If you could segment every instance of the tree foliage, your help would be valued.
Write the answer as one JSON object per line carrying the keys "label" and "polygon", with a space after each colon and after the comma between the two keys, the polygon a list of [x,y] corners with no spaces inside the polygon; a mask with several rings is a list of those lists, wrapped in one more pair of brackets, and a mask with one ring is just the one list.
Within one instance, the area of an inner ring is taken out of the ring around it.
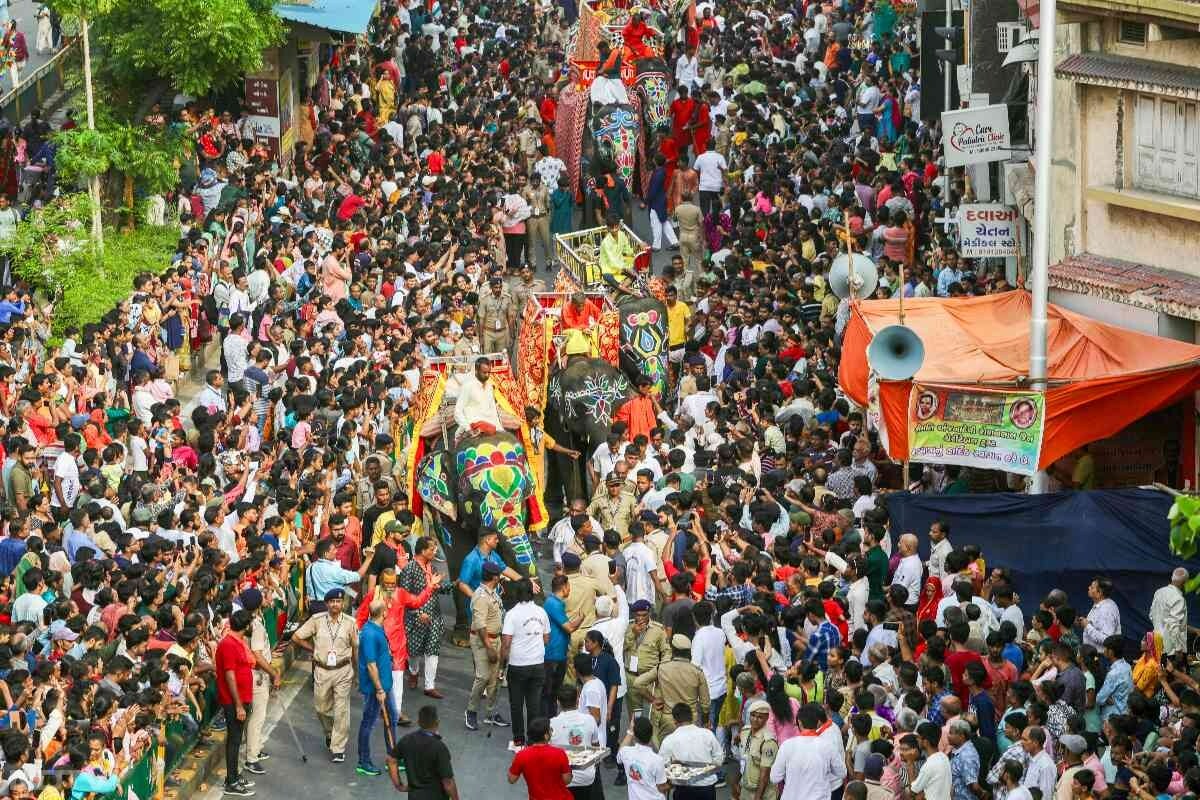
{"label": "tree foliage", "polygon": [[89,236],[90,201],[86,194],[72,194],[35,211],[17,225],[14,235],[3,244],[3,251],[12,257],[14,273],[51,296],[58,298],[55,315],[55,333],[70,325],[80,326],[97,320],[129,295],[134,276],[142,272],[160,273],[167,265],[178,235],[174,228],[145,226],[131,231],[106,230],[106,242],[103,251],[93,246]]}
{"label": "tree foliage", "polygon": [[98,105],[95,130],[78,128],[53,134],[57,146],[56,165],[60,175],[65,181],[75,181],[103,175],[113,168],[133,180],[136,187],[149,194],[163,194],[175,188],[179,181],[179,164],[187,155],[187,141],[181,134],[171,129],[162,130],[149,126],[119,122],[110,115],[104,105]]}
{"label": "tree foliage", "polygon": [[[1170,525],[1170,548],[1173,554],[1185,560],[1195,557],[1200,550],[1200,497],[1189,495],[1177,495],[1168,514]],[[1186,592],[1194,592],[1200,589],[1200,572],[1190,579],[1184,587]]]}
{"label": "tree foliage", "polygon": [[[224,88],[244,75],[261,68],[263,51],[282,43],[286,34],[283,23],[262,0],[106,0],[110,7],[95,19],[96,38],[103,48],[105,65],[118,76],[132,81],[165,76],[182,92],[200,97],[212,90]],[[71,2],[90,2],[86,0],[67,0]]]}

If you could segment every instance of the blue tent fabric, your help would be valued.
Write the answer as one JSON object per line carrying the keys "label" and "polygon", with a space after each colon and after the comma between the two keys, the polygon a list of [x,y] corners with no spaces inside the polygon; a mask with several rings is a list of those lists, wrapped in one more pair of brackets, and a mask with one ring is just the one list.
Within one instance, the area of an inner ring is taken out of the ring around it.
{"label": "blue tent fabric", "polygon": [[366,32],[368,25],[377,5],[377,0],[314,0],[302,4],[283,2],[276,3],[274,10],[282,19],[306,24],[328,30],[354,34],[362,34]]}
{"label": "blue tent fabric", "polygon": [[[1113,579],[1114,598],[1121,610],[1123,635],[1138,638],[1151,627],[1148,616],[1153,593],[1168,582],[1171,571],[1182,564],[1194,575],[1200,568],[1200,560],[1182,562],[1168,550],[1169,527],[1167,516],[1173,498],[1161,491],[1132,488],[1031,495],[1009,493],[954,496],[900,493],[887,496],[893,539],[906,531],[918,534],[922,542],[922,557],[928,559],[928,529],[935,520],[945,520],[950,526],[949,540],[957,548],[971,543],[979,546],[989,568],[1002,566],[1012,571],[1022,607],[1028,619],[1048,592],[1057,587],[1067,592],[1072,607],[1082,616],[1092,607],[1086,588],[1097,574]],[[1196,605],[1189,600],[1189,619],[1196,620]]]}

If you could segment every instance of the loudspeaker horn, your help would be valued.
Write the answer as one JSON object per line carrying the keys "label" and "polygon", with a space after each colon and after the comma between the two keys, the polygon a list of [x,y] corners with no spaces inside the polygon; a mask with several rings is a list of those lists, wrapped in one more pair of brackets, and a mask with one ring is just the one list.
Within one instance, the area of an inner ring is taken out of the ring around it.
{"label": "loudspeaker horn", "polygon": [[[837,256],[834,260],[828,278],[829,288],[837,297],[850,300],[869,298],[874,292],[878,284],[878,272],[873,260],[860,253],[854,253],[848,256],[844,254]],[[851,276],[851,258],[853,262],[853,276]]]}
{"label": "loudspeaker horn", "polygon": [[873,338],[867,350],[867,361],[880,377],[887,380],[906,380],[912,378],[923,364],[925,353],[923,342],[917,334],[904,325],[891,325],[878,332]]}

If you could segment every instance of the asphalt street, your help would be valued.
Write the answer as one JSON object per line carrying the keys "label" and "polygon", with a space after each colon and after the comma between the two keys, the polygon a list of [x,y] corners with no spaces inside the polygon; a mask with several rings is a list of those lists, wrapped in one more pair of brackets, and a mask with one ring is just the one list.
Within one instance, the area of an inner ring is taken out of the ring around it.
{"label": "asphalt street", "polygon": [[[262,764],[268,774],[252,777],[257,798],[336,798],[350,800],[375,800],[397,795],[387,775],[369,778],[355,773],[357,732],[361,716],[362,699],[357,690],[352,691],[350,739],[345,763],[333,764],[324,745],[324,734],[313,709],[310,661],[297,661],[290,670],[279,693],[273,695],[266,725],[269,759]],[[528,797],[523,780],[511,785],[505,779],[514,754],[507,749],[511,729],[480,725],[479,731],[468,731],[464,724],[464,713],[474,674],[470,650],[452,646],[448,635],[453,626],[452,600],[443,594],[442,607],[446,617],[447,637],[441,648],[437,684],[446,699],[432,700],[418,690],[404,689],[403,712],[414,720],[421,705],[432,704],[439,708],[440,733],[450,749],[461,800],[517,800]],[[602,765],[605,798],[626,798],[626,788],[613,786],[616,769]],[[372,759],[382,768],[386,758],[383,728],[380,721],[373,730]],[[221,775],[213,775],[199,800],[218,800],[221,796]],[[508,691],[501,688],[497,708],[509,720]],[[717,798],[729,798],[729,788],[718,789]],[[296,742],[309,759],[303,764]],[[399,730],[399,736],[415,730],[415,726]],[[543,575],[552,574],[543,559]],[[294,740],[289,725],[296,731]]]}
{"label": "asphalt street", "polygon": [[[362,699],[357,690],[352,691],[350,741],[344,764],[333,764],[324,745],[324,734],[312,706],[311,662],[298,661],[286,676],[282,689],[272,697],[266,728],[270,759],[262,763],[268,774],[252,777],[257,798],[295,798],[299,800],[321,797],[372,800],[393,795],[394,790],[386,774],[368,778],[355,773],[357,731],[361,717]],[[464,713],[473,677],[471,650],[452,646],[448,635],[453,626],[453,601],[443,594],[442,607],[447,619],[447,636],[441,648],[437,685],[446,698],[440,701],[427,698],[420,689],[404,689],[403,713],[415,720],[419,707],[430,702],[438,707],[441,724],[440,733],[451,750],[461,800],[515,800],[528,797],[523,780],[512,786],[505,779],[513,754],[507,749],[511,730],[481,725],[477,733],[465,729]],[[373,730],[372,758],[382,768],[386,760],[382,721]],[[616,768],[602,767],[606,798],[626,798],[626,788],[613,786]],[[649,244],[648,212],[634,205],[632,228]],[[220,799],[223,774],[212,776],[200,800]],[[654,271],[659,275],[673,253],[665,249],[653,255]],[[507,690],[501,689],[497,707],[506,719],[510,718]],[[553,277],[538,263],[537,276],[553,286]],[[553,574],[548,561],[541,560],[542,575]],[[720,789],[717,798],[729,798],[729,789]],[[308,758],[307,764],[301,761],[301,749]],[[398,730],[401,736],[416,727]],[[14,0],[16,5],[29,0]]]}
{"label": "asphalt street", "polygon": [[[18,22],[18,30],[24,34],[29,51],[29,60],[21,71],[22,78],[47,62],[53,53],[39,54],[36,49],[37,39],[36,33],[37,27],[36,13],[42,4],[33,0],[8,0],[8,17]],[[6,92],[13,87],[9,71],[4,69],[0,74],[0,92]],[[0,0],[0,4],[4,4],[5,0]]]}

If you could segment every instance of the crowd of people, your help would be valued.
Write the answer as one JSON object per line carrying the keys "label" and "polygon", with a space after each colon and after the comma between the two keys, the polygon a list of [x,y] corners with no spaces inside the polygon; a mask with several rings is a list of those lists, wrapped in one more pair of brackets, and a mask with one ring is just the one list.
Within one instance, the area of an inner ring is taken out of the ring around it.
{"label": "crowd of people", "polygon": [[[355,693],[363,704],[355,748],[356,770],[424,798],[474,796],[482,787],[458,787],[443,727],[511,729],[509,782],[524,781],[533,800],[600,797],[615,783],[633,798],[711,798],[725,784],[736,800],[1074,800],[1176,797],[1200,791],[1200,690],[1189,672],[1185,572],[1174,574],[1149,609],[1155,628],[1138,644],[1125,638],[1108,577],[1093,581],[1086,612],[1059,590],[1021,610],[1021,577],[991,565],[977,547],[954,547],[948,523],[918,532],[892,529],[887,494],[907,482],[836,386],[845,306],[828,288],[832,258],[853,248],[879,265],[879,296],[948,297],[1012,290],[997,265],[960,258],[934,218],[970,195],[961,175],[941,174],[937,126],[922,120],[913,9],[878,2],[706,4],[672,19],[664,55],[675,79],[669,129],[651,135],[649,192],[626,192],[604,152],[591,153],[580,195],[572,196],[553,127],[576,4],[382,4],[367,36],[323,48],[315,84],[304,89],[297,147],[282,160],[251,136],[245,117],[192,103],[146,122],[180,127],[196,141],[178,193],[179,248],[161,273],[138,275],[129,299],[94,323],[52,339],[53,311],[7,273],[0,301],[0,403],[4,515],[0,554],[0,795],[17,799],[108,794],[146,751],[163,746],[168,764],[211,724],[225,729],[226,795],[250,797],[269,757],[263,731],[281,641],[311,653],[314,704],[332,763],[346,760]],[[603,223],[611,230],[599,256],[616,293],[636,292],[620,221],[645,213],[654,249],[679,247],[665,268],[671,372],[668,393],[654,397],[646,380],[592,453],[546,445],[586,464],[583,497],[554,482],[540,487],[557,519],[539,540],[548,567],[535,582],[504,561],[498,532],[484,528],[459,574],[448,574],[442,544],[407,496],[408,411],[430,359],[512,351],[525,302],[556,268],[549,236]],[[474,681],[461,723],[438,682],[451,592],[468,598]],[[985,491],[1005,484],[995,473],[933,465],[915,474],[917,492]],[[601,763],[573,770],[564,749],[607,748]],[[0,241],[10,235],[22,212],[0,196]],[[46,124],[36,118],[12,139],[46,141]],[[181,400],[190,367],[204,375],[194,401]],[[638,17],[621,57],[643,56]],[[667,779],[673,762],[698,768],[692,780]],[[405,712],[405,688],[422,696],[412,720]],[[388,760],[376,759],[381,727]]]}

